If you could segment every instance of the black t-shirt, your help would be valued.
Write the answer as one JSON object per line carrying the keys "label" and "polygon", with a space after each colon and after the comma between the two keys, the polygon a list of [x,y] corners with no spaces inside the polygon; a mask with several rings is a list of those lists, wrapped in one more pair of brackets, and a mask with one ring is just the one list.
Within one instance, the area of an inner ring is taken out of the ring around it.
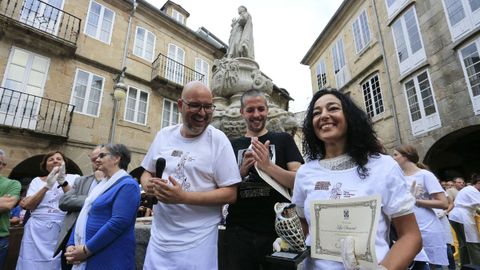
{"label": "black t-shirt", "polygon": [[[245,177],[239,185],[237,193],[237,199],[236,203],[230,205],[228,209],[228,215],[226,221],[227,227],[230,225],[238,225],[253,231],[275,233],[274,226],[275,214],[273,208],[274,204],[278,202],[288,202],[288,200],[259,177],[254,167],[252,166],[247,177]],[[260,142],[265,143],[268,139],[270,142],[270,157],[273,162],[280,167],[287,170],[287,163],[296,161],[303,164],[303,159],[291,135],[284,133],[277,133],[270,132],[258,138]],[[239,166],[239,168],[243,160],[243,155],[251,143],[251,138],[246,137],[242,137],[231,141]]]}

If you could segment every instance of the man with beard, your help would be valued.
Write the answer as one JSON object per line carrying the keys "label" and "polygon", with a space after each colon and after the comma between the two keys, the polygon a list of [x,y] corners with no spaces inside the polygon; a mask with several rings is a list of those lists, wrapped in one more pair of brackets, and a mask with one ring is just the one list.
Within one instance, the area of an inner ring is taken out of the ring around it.
{"label": "man with beard", "polygon": [[264,257],[272,253],[272,244],[277,237],[274,227],[275,214],[273,209],[275,202],[288,202],[288,200],[261,178],[255,169],[255,165],[281,185],[289,189],[293,188],[296,171],[304,161],[291,135],[283,132],[279,133],[269,132],[266,128],[266,124],[268,112],[268,105],[264,93],[254,89],[246,91],[242,96],[240,112],[246,123],[247,127],[246,134],[242,137],[231,141],[235,153],[242,178],[237,194],[237,202],[229,206],[226,222],[226,262],[228,270],[259,269],[269,269]]}
{"label": "man with beard", "polygon": [[[150,239],[147,250],[144,265],[144,270],[157,269],[176,269],[180,270],[199,269],[217,269],[217,251],[218,225],[221,219],[221,210],[223,204],[235,202],[237,185],[241,180],[231,145],[224,133],[210,125],[214,108],[211,91],[201,82],[195,81],[186,84],[177,103],[182,116],[183,123],[177,125],[164,128],[158,132],[141,165],[146,169],[141,178],[141,183],[145,191],[156,196],[159,202],[153,208],[153,220]],[[162,174],[156,171],[156,161],[160,158],[165,159],[166,166]],[[153,177],[158,174],[162,176]]]}

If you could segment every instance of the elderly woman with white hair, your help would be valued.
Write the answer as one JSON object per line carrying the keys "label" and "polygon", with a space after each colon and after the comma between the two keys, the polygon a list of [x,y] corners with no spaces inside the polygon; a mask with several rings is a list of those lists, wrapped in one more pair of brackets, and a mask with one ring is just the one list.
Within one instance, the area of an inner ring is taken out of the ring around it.
{"label": "elderly woman with white hair", "polygon": [[67,262],[75,264],[73,269],[135,269],[135,244],[134,227],[137,211],[140,201],[140,190],[138,184],[126,171],[131,158],[130,151],[122,144],[108,144],[102,148],[96,161],[100,170],[104,173],[105,177],[88,196],[78,218],[73,232],[68,243],[65,255]]}

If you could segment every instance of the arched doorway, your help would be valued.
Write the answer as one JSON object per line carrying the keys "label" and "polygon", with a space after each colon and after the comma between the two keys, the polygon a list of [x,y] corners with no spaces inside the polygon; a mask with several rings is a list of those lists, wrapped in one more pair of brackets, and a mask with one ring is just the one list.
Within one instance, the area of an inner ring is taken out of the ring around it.
{"label": "arched doorway", "polygon": [[443,180],[449,180],[456,176],[462,176],[468,181],[472,173],[476,172],[480,173],[480,164],[478,161],[478,155],[480,152],[480,125],[474,125],[457,130],[445,136],[433,144],[425,156],[424,161],[437,176],[438,177]]}
{"label": "arched doorway", "polygon": [[[11,179],[15,179],[21,182],[22,188],[26,188],[30,183],[32,179],[38,176],[43,176],[44,173],[40,170],[40,165],[45,155],[37,155],[32,157],[28,158],[21,162],[16,166],[13,169],[8,177]],[[67,157],[66,158],[66,172],[69,174],[74,174],[83,175],[82,171],[76,163]]]}

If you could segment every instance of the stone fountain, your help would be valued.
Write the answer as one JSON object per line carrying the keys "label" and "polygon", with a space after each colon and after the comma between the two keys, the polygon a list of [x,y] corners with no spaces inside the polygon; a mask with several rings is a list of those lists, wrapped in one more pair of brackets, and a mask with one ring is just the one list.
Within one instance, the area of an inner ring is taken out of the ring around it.
{"label": "stone fountain", "polygon": [[298,125],[293,114],[282,109],[269,98],[273,90],[273,85],[272,80],[265,75],[260,69],[259,65],[254,59],[253,35],[251,17],[246,8],[240,5],[239,10],[239,17],[232,20],[232,27],[227,54],[221,59],[215,59],[212,69],[212,76],[211,87],[214,97],[213,101],[216,108],[213,117],[212,125],[220,129],[230,138],[240,137],[246,133],[246,126],[244,121],[240,114],[240,98],[243,93],[250,89],[256,89],[265,93],[268,101],[269,111],[267,125],[267,130],[279,132],[285,131],[291,134],[295,131]]}

